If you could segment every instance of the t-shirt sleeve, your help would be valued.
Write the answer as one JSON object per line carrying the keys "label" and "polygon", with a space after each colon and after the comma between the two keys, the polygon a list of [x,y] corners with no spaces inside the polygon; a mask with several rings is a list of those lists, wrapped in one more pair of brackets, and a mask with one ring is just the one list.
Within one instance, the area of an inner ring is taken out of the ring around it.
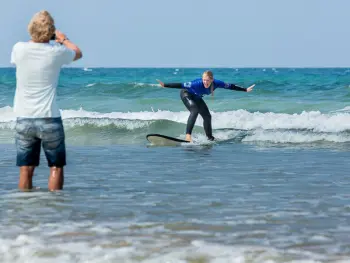
{"label": "t-shirt sleeve", "polygon": [[62,47],[61,61],[62,65],[66,64],[70,64],[74,59],[76,54],[74,50],[69,49],[65,47]]}
{"label": "t-shirt sleeve", "polygon": [[18,51],[16,51],[18,48],[18,44],[15,44],[12,49],[11,55],[11,59],[10,63],[12,64],[16,64],[16,52]]}

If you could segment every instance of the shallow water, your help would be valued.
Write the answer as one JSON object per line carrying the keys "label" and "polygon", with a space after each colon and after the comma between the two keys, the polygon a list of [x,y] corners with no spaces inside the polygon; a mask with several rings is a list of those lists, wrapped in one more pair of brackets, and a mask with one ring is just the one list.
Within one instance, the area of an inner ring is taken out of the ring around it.
{"label": "shallow water", "polygon": [[17,191],[18,169],[15,165],[13,98],[15,81],[14,69],[0,69],[0,151],[4,152],[0,159],[2,177],[0,192],[0,262],[148,262],[250,262],[350,262],[349,154],[349,96],[350,71],[346,69],[218,69],[214,72],[218,78],[244,86],[257,82],[255,90],[251,94],[218,90],[213,98],[205,98],[212,113],[215,143],[208,143],[204,136],[201,117],[197,121],[193,136],[196,143],[177,147],[157,147],[149,145],[146,139],[148,133],[158,133],[183,138],[188,115],[179,98],[178,90],[162,89],[154,85],[157,78],[167,81],[187,81],[199,76],[203,69],[90,69],[64,69],[58,92],[66,132],[68,161],[64,190],[59,192],[47,192],[48,169],[43,155],[34,178],[36,189],[30,192]]}

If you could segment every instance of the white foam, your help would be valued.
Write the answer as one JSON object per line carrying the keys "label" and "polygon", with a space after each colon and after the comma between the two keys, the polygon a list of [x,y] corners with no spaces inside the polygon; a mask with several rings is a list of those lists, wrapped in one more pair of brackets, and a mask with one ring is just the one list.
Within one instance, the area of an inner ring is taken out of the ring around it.
{"label": "white foam", "polygon": [[[325,141],[341,143],[350,141],[350,137],[347,133],[350,129],[350,114],[346,112],[340,112],[328,114],[322,113],[318,111],[304,112],[297,114],[249,112],[245,110],[235,110],[237,111],[216,112],[212,112],[213,126],[215,130],[215,137],[220,140],[226,140],[235,137],[238,131],[224,132],[217,129],[223,129],[244,130],[249,134],[243,140],[247,142],[258,141],[263,141],[277,143],[295,143]],[[73,128],[89,124],[100,127],[108,126],[112,124],[117,127],[132,130],[149,126],[153,121],[160,120],[167,120],[179,123],[186,124],[188,117],[188,111],[175,112],[169,111],[157,110],[134,112],[113,112],[105,113],[88,111],[81,108],[78,110],[62,110],[61,114],[67,128]],[[12,108],[8,106],[0,109],[0,129],[13,129],[15,119]],[[201,144],[207,141],[203,134],[198,134],[194,139]],[[202,126],[203,120],[199,115],[196,124],[198,126]]]}
{"label": "white foam", "polygon": [[[123,240],[115,240],[81,241],[69,242],[69,236],[65,242],[48,242],[43,238],[32,239],[29,243],[19,243],[15,241],[0,239],[0,259],[2,263],[37,262],[64,262],[68,263],[75,262],[97,262],[101,263],[108,262],[141,262],[136,259],[142,258],[142,262],[148,263],[181,262],[191,262],[200,261],[217,263],[230,262],[238,263],[251,262],[268,263],[279,262],[284,258],[283,254],[276,249],[259,246],[237,246],[222,245],[204,242],[199,240],[194,240],[189,244],[178,239],[152,239],[131,237]],[[297,263],[306,262],[320,262],[315,259],[309,259],[292,261]],[[300,257],[297,252],[291,253],[287,258],[293,257],[296,258]]]}
{"label": "white foam", "polygon": [[[311,130],[315,132],[340,132],[350,130],[350,114],[341,112],[334,114],[325,114],[318,111],[304,112],[297,114],[273,113],[269,112],[267,113],[255,112],[251,113],[245,110],[235,110],[237,111],[216,112],[212,112],[213,126],[214,129],[230,128],[232,129],[255,130],[260,129],[264,130],[285,129],[304,129]],[[181,123],[186,123],[188,118],[188,111],[175,112],[163,110],[134,112],[116,112],[104,113],[88,111],[81,108],[78,110],[61,110],[62,119],[79,118],[108,119],[147,120],[168,120]],[[0,122],[4,123],[14,121],[15,118],[12,107],[7,106],[0,109]],[[196,125],[202,126],[202,120],[200,115],[197,120]]]}
{"label": "white foam", "polygon": [[10,122],[15,120],[15,116],[13,110],[13,108],[9,106],[5,106],[5,107],[0,108],[0,122],[4,123],[5,122]]}
{"label": "white foam", "polygon": [[86,111],[81,108],[78,110],[65,110],[61,111],[62,117],[63,119],[74,118],[81,118],[110,119],[116,119],[139,120],[169,120],[186,123],[188,116],[188,112],[182,112],[160,111],[162,110],[154,111],[128,112],[115,112],[105,113]]}
{"label": "white foam", "polygon": [[140,87],[145,86],[159,87],[159,84],[151,83],[142,83],[132,82],[134,83],[130,83],[136,86],[142,86]]}
{"label": "white foam", "polygon": [[152,122],[153,121],[144,121],[121,119],[111,119],[91,118],[76,118],[72,119],[66,119],[65,122],[65,128],[69,129],[71,128],[80,127],[86,125],[92,125],[98,127],[105,127],[111,125],[113,125],[118,128],[123,128],[129,130],[133,130],[149,126]]}
{"label": "white foam", "polygon": [[350,135],[328,134],[316,134],[299,132],[287,131],[283,132],[275,131],[263,131],[254,131],[252,135],[247,136],[242,140],[245,142],[251,142],[258,141],[276,143],[303,143],[320,142],[324,141],[340,143],[345,142],[350,142]]}
{"label": "white foam", "polygon": [[334,113],[341,112],[345,112],[350,113],[350,106],[347,106],[342,109],[336,110],[331,112],[336,112]]}
{"label": "white foam", "polygon": [[[291,250],[287,249],[279,250],[270,246],[234,245],[227,245],[207,242],[198,239],[211,237],[213,233],[202,230],[195,230],[186,229],[182,231],[176,231],[173,236],[171,229],[164,229],[163,224],[151,222],[107,223],[87,221],[85,222],[67,222],[36,224],[31,227],[19,224],[10,226],[0,226],[1,235],[0,240],[0,262],[4,263],[35,262],[97,262],[101,263],[108,262],[136,262],[140,259],[144,262],[189,262],[193,261],[206,262],[282,262],[283,258],[296,259],[292,262],[316,262],[321,259],[325,260],[324,256],[302,250]],[[314,236],[312,241],[321,242],[328,242],[321,236]],[[197,239],[189,240],[188,235],[197,235]],[[244,224],[252,224],[259,223],[249,221]]]}
{"label": "white foam", "polygon": [[[229,128],[249,130],[261,129],[265,130],[276,129],[307,129],[316,132],[340,132],[350,130],[350,114],[345,113],[331,114],[324,114],[318,111],[308,112],[303,112],[300,114],[268,113],[263,113],[257,112],[251,113],[245,110],[236,110],[238,111],[216,112],[212,112],[213,126],[214,129]],[[182,123],[186,123],[188,118],[188,111],[176,112],[159,110],[155,111],[129,112],[119,112],[103,113],[86,111],[82,109],[78,110],[62,110],[62,118],[106,118],[117,119],[140,120],[169,120]],[[196,125],[202,126],[202,120],[199,115]]]}

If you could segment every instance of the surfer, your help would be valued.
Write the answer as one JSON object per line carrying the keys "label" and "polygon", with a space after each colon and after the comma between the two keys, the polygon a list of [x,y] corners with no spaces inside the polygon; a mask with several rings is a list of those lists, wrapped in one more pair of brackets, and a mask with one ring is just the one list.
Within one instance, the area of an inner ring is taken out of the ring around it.
{"label": "surfer", "polygon": [[199,113],[203,119],[203,125],[207,138],[211,141],[215,139],[212,134],[211,115],[207,106],[205,102],[202,97],[210,94],[214,97],[214,90],[218,88],[222,88],[232,90],[248,92],[252,91],[255,85],[255,84],[247,88],[240,87],[234,84],[226,83],[220,80],[214,79],[213,73],[210,71],[206,71],[202,74],[202,78],[196,79],[190,82],[180,83],[164,83],[157,79],[161,87],[172,88],[176,88],[181,89],[180,95],[181,99],[186,107],[190,111],[190,115],[187,122],[186,133],[186,141],[192,141],[191,135],[194,125]]}

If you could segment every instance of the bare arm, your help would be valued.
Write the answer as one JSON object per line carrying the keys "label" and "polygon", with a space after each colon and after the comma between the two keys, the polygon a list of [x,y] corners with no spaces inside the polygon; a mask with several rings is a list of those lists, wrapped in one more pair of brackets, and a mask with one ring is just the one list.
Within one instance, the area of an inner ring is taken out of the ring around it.
{"label": "bare arm", "polygon": [[251,92],[255,86],[255,84],[254,84],[250,86],[249,86],[246,91],[247,92]]}
{"label": "bare arm", "polygon": [[69,49],[75,51],[75,55],[74,60],[75,61],[82,58],[82,52],[79,47],[67,38],[66,35],[61,32],[57,30],[56,29],[55,35],[56,33],[56,42],[62,44]]}
{"label": "bare arm", "polygon": [[74,50],[76,55],[75,56],[74,61],[75,61],[82,58],[82,52],[79,47],[72,42],[68,39],[67,39],[62,42],[63,46],[64,45],[69,49]]}

